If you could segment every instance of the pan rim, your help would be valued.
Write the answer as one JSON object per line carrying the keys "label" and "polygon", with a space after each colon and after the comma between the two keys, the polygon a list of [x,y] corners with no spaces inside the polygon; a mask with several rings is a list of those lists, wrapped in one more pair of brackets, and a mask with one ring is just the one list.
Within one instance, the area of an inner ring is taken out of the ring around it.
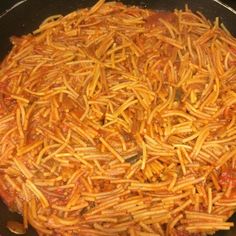
{"label": "pan rim", "polygon": [[223,1],[217,0],[212,0],[222,6],[233,13],[234,14],[236,15],[236,10],[227,4],[222,2]]}
{"label": "pan rim", "polygon": [[[29,0],[22,0],[18,2],[17,2],[7,9],[5,10],[1,13],[0,14],[0,19],[2,18],[10,12],[19,6],[23,4]],[[211,1],[216,3],[228,10],[232,13],[236,15],[236,10],[227,4],[222,2],[221,0],[211,0]]]}

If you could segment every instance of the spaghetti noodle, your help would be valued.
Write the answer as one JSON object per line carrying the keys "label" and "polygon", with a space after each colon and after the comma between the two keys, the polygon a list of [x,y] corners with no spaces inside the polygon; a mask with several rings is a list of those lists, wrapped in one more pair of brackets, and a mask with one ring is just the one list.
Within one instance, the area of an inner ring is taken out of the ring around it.
{"label": "spaghetti noodle", "polygon": [[218,18],[212,24],[200,13],[193,13],[188,8],[171,12],[157,12],[136,7],[128,7],[122,4],[100,0],[93,8],[75,11],[65,16],[58,15],[47,18],[34,33],[17,38],[12,36],[13,48],[0,65],[0,195],[8,206],[23,215],[25,228],[30,224],[38,231],[39,235],[65,235],[144,236],[185,235],[197,233],[202,235],[211,234],[218,230],[228,230],[234,224],[226,220],[235,212],[236,206],[236,45],[236,40],[225,28],[220,27]]}

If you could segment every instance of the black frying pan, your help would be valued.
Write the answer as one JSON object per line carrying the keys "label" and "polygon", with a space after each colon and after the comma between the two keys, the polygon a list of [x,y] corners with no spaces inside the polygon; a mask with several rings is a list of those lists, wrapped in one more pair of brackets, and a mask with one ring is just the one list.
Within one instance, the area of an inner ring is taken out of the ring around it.
{"label": "black frying pan", "polygon": [[[76,9],[92,6],[97,1],[93,0],[1,0],[0,5],[0,58],[3,58],[11,48],[9,37],[13,35],[22,35],[31,32],[38,27],[41,22],[47,17],[54,14],[62,14],[64,15]],[[172,10],[176,8],[180,9],[185,7],[186,2],[193,11],[200,11],[212,21],[218,15],[222,21],[235,37],[236,35],[236,10],[231,9],[217,0],[122,0],[123,3],[130,5],[136,5],[153,9],[168,10]],[[9,212],[6,206],[0,201],[0,236],[11,236],[15,235],[6,228],[6,222],[10,220],[22,221],[20,216],[14,213]],[[217,232],[216,236],[236,236],[236,227],[228,231],[223,231]],[[36,233],[31,227],[24,236],[36,236]],[[226,2],[236,9],[236,0],[223,0]],[[236,224],[236,215],[230,219]]]}

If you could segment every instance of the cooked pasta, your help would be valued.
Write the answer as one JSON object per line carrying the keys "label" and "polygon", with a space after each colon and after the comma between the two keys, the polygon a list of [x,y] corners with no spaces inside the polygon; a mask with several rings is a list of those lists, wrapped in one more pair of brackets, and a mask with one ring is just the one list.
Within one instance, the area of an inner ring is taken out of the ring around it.
{"label": "cooked pasta", "polygon": [[227,221],[236,209],[236,40],[220,23],[218,17],[213,24],[200,13],[194,13],[188,8],[171,12],[155,11],[128,6],[114,2],[105,3],[101,0],[91,8],[75,11],[65,16],[58,15],[47,18],[34,33],[19,37],[12,37],[13,48],[2,62],[0,69],[0,195],[9,208],[22,214],[25,229],[30,223],[41,236],[53,235],[62,236],[127,236],[175,236],[197,234],[201,235],[212,234],[218,230],[229,230],[234,224]]}

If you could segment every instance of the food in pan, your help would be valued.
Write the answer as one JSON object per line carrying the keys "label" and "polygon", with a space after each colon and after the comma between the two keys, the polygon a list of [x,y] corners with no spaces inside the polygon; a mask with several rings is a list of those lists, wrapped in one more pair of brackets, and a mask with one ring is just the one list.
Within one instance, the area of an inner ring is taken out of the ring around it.
{"label": "food in pan", "polygon": [[234,224],[226,221],[236,210],[236,40],[217,19],[213,24],[200,13],[194,13],[188,9],[171,12],[162,12],[126,6],[120,3],[100,1],[91,8],[75,11],[65,16],[58,15],[47,18],[34,33],[19,37],[12,37],[13,48],[0,65],[0,195],[9,208],[22,214],[25,229],[30,224],[38,231],[39,235],[76,236],[89,236],[96,235],[112,236],[197,235],[213,234],[216,230],[229,230]]}

